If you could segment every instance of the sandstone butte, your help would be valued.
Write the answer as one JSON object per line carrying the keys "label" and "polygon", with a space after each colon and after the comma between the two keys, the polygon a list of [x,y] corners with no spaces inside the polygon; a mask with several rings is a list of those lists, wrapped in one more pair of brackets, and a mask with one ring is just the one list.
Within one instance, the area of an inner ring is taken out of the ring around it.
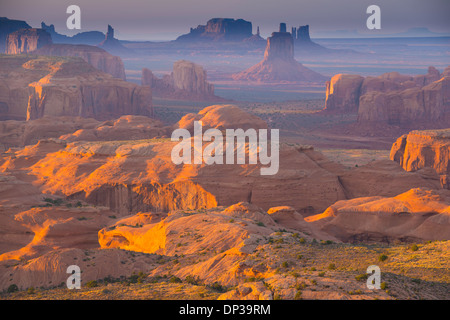
{"label": "sandstone butte", "polygon": [[141,84],[151,86],[154,97],[160,97],[174,99],[186,99],[200,101],[220,101],[225,99],[223,99],[214,95],[214,85],[207,82],[207,73],[200,65],[184,60],[179,60],[174,63],[172,73],[161,78],[156,77],[148,68],[143,68],[142,73]]}
{"label": "sandstone butte", "polygon": [[398,138],[391,148],[390,159],[397,162],[407,171],[416,171],[422,168],[429,167],[433,168],[440,176],[441,186],[450,190],[450,129],[442,129],[440,130],[429,130],[413,131]]}
{"label": "sandstone butte", "polygon": [[326,78],[318,73],[304,66],[294,59],[294,40],[291,33],[285,32],[275,32],[268,38],[263,60],[254,66],[241,72],[232,75],[234,80],[264,82],[323,82]]}
{"label": "sandstone butte", "polygon": [[[364,239],[378,241],[448,239],[449,191],[441,188],[438,175],[430,167],[408,172],[392,161],[378,161],[350,170],[330,161],[311,147],[282,145],[280,152],[280,171],[274,176],[260,176],[258,165],[174,165],[169,158],[174,143],[159,136],[166,133],[164,126],[152,119],[139,116],[124,116],[117,120],[101,122],[93,120],[89,123],[70,133],[63,126],[64,117],[26,121],[23,133],[31,126],[38,136],[49,137],[33,145],[11,148],[0,155],[0,289],[6,289],[12,282],[22,288],[59,285],[67,280],[66,267],[75,262],[83,271],[83,281],[128,275],[135,271],[149,270],[149,276],[166,274],[168,269],[177,277],[197,276],[206,282],[239,287],[223,295],[221,299],[240,298],[245,291],[249,297],[273,299],[273,291],[254,283],[242,284],[249,276],[262,277],[273,287],[282,286],[279,292],[285,297],[293,297],[288,284],[276,271],[279,261],[260,264],[251,258],[255,249],[268,244],[269,238],[291,241],[292,236],[279,235],[279,229],[297,233],[309,242],[313,239],[330,240],[336,242]],[[209,127],[234,128],[236,119],[229,115],[240,112],[232,106],[212,106],[195,115],[188,115],[176,126],[189,128],[192,118],[202,119]],[[130,140],[107,140],[126,131],[127,126],[140,128],[130,133]],[[325,293],[316,295],[305,290],[305,297],[344,298],[348,295]],[[239,114],[240,126],[257,120],[242,110]],[[40,132],[36,127],[45,121],[52,121],[56,127],[42,126]],[[146,139],[132,140],[141,134],[149,135]],[[178,262],[178,269],[172,266],[174,257]]]}
{"label": "sandstone butte", "polygon": [[358,122],[367,124],[374,123],[383,123],[405,127],[411,127],[423,123],[430,125],[438,123],[448,125],[450,118],[450,66],[441,73],[433,67],[429,67],[427,74],[412,76],[402,75],[397,72],[390,72],[377,77],[364,77],[357,75],[338,74],[334,76],[327,82],[325,110],[330,112],[347,113],[358,113]]}
{"label": "sandstone butte", "polygon": [[22,54],[26,53],[39,55],[79,57],[103,72],[108,73],[119,79],[126,80],[124,65],[120,57],[112,55],[103,49],[95,46],[79,44],[80,45],[70,44],[54,44],[49,33],[42,29],[21,29],[7,35],[6,46],[6,54]]}
{"label": "sandstone butte", "polygon": [[73,116],[90,117],[104,120],[118,117],[127,114],[152,116],[151,91],[149,87],[136,85],[116,78],[93,67],[82,59],[77,57],[59,57],[24,55],[5,55],[0,58],[0,119],[5,120],[11,119],[19,120],[40,118],[46,115],[61,116]]}

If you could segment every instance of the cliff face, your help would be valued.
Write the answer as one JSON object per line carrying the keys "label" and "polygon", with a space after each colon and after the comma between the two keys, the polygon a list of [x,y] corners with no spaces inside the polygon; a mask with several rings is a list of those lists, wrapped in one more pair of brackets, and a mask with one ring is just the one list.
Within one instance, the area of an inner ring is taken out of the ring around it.
{"label": "cliff face", "polygon": [[316,72],[305,67],[294,59],[294,47],[293,38],[291,34],[287,32],[274,32],[271,37],[268,38],[263,60],[255,66],[241,72],[232,75],[233,79],[246,81],[269,82],[287,81],[294,82],[321,82],[325,80],[325,77]]}
{"label": "cliff face", "polygon": [[100,120],[114,118],[127,114],[152,116],[151,95],[151,87],[142,87],[113,77],[94,68],[80,58],[70,57],[25,57],[7,56],[0,59],[0,67],[2,71],[0,79],[0,119],[6,119],[27,120],[40,118],[46,115],[59,116],[71,116],[92,117]]}
{"label": "cliff face", "polygon": [[425,167],[431,167],[439,174],[442,187],[450,189],[450,129],[443,129],[441,130],[433,130],[413,131],[398,138],[391,148],[390,159],[397,162],[407,171],[416,171]]}
{"label": "cliff face", "polygon": [[0,17],[0,52],[5,52],[7,35],[21,29],[27,29],[32,28],[25,21],[8,19],[9,18],[4,17]]}
{"label": "cliff face", "polygon": [[252,36],[252,23],[243,19],[213,18],[208,21],[206,25],[200,25],[195,28],[191,28],[190,33],[181,36],[177,38],[177,41],[220,40],[241,41]]}
{"label": "cliff face", "polygon": [[58,44],[50,44],[52,45],[47,45],[33,52],[35,54],[41,55],[60,56],[80,57],[81,58],[96,68],[117,78],[124,80],[126,80],[124,65],[120,57],[114,56],[102,49],[94,46],[86,45]]}
{"label": "cliff face", "polygon": [[378,77],[363,77],[356,75],[335,75],[327,84],[326,103],[325,110],[353,113],[358,113],[358,121],[362,123],[373,122],[379,122],[393,125],[408,126],[416,122],[427,123],[437,121],[446,122],[450,116],[450,77],[446,76],[448,67],[442,75],[434,67],[430,67],[427,74],[412,77],[393,72],[384,74]]}
{"label": "cliff face", "polygon": [[53,43],[51,37],[45,30],[39,29],[31,28],[33,29],[21,29],[7,35],[6,48],[5,52],[8,54],[15,54],[28,53],[44,46],[45,45]]}
{"label": "cliff face", "polygon": [[144,68],[142,71],[142,77],[141,84],[150,86],[155,96],[170,98],[181,99],[206,100],[221,100],[221,98],[214,96],[214,86],[206,81],[207,77],[206,71],[199,65],[185,60],[181,60],[174,63],[173,72],[169,75],[164,76],[162,79],[158,78],[148,69]]}

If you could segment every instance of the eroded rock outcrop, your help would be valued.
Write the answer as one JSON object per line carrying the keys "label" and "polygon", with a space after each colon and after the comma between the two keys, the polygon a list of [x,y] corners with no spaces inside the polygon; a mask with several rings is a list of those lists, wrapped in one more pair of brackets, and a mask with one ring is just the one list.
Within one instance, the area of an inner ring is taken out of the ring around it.
{"label": "eroded rock outcrop", "polygon": [[118,117],[127,114],[152,116],[151,93],[150,87],[136,85],[113,77],[96,69],[82,59],[73,57],[25,56],[6,56],[0,59],[0,63],[2,72],[0,82],[0,118],[4,120],[11,119],[20,120],[41,118],[46,115],[59,116],[72,116],[91,117],[102,120]]}
{"label": "eroded rock outcrop", "polygon": [[103,49],[109,52],[117,54],[124,54],[129,53],[132,51],[131,50],[122,45],[119,40],[114,37],[114,29],[109,25],[108,24],[107,32],[105,36],[105,38],[98,46]]}
{"label": "eroded rock outcrop", "polygon": [[141,84],[151,86],[154,96],[167,98],[178,99],[204,100],[209,101],[219,101],[223,99],[214,95],[214,85],[207,82],[207,73],[200,65],[184,60],[174,62],[173,71],[170,75],[165,75],[162,79],[155,76],[149,69],[145,68],[142,71],[142,77]]}
{"label": "eroded rock outcrop", "polygon": [[9,19],[5,17],[0,17],[0,52],[5,53],[7,35],[21,29],[29,29],[32,27],[25,22],[26,21],[19,20]]}
{"label": "eroded rock outcrop", "polygon": [[368,197],[339,201],[331,206],[321,214],[305,218],[305,220],[344,241],[384,241],[389,242],[397,239],[409,241],[426,240],[447,240],[450,236],[450,192],[446,190],[432,190],[421,188],[415,188],[394,197]]}
{"label": "eroded rock outcrop", "polygon": [[6,54],[17,54],[28,53],[44,46],[53,42],[49,33],[42,29],[30,28],[18,30],[7,35],[6,44]]}
{"label": "eroded rock outcrop", "polygon": [[294,59],[294,41],[291,33],[285,32],[274,32],[267,40],[267,44],[264,55],[264,59],[259,63],[252,67],[239,73],[233,74],[232,76],[234,80],[264,82],[278,82],[282,81],[297,82],[317,82],[324,81],[325,77],[314,71],[305,67]]}
{"label": "eroded rock outcrop", "polygon": [[81,58],[96,68],[117,78],[124,80],[126,80],[124,65],[120,57],[112,55],[106,51],[96,46],[84,45],[62,44],[49,44],[51,45],[46,45],[32,52],[34,54],[40,55],[59,56],[79,57]]}
{"label": "eroded rock outcrop", "polygon": [[206,25],[200,25],[195,28],[191,28],[190,33],[178,37],[176,41],[194,41],[217,40],[241,41],[252,36],[252,23],[248,21],[241,19],[219,18],[213,18],[208,21]]}
{"label": "eroded rock outcrop", "polygon": [[450,129],[444,129],[440,130],[433,130],[413,131],[398,138],[391,148],[390,159],[400,164],[406,171],[416,171],[422,168],[429,167],[433,168],[440,175],[441,181],[441,185],[445,188],[450,189]]}
{"label": "eroded rock outcrop", "polygon": [[356,75],[346,75],[342,74],[336,75],[327,83],[326,103],[325,110],[347,113],[358,113],[358,123],[382,123],[410,127],[414,124],[425,124],[448,123],[450,119],[450,79],[447,74],[449,67],[441,74],[433,67],[429,67],[427,74],[414,76],[402,75],[396,72],[387,73],[377,77],[363,77]]}

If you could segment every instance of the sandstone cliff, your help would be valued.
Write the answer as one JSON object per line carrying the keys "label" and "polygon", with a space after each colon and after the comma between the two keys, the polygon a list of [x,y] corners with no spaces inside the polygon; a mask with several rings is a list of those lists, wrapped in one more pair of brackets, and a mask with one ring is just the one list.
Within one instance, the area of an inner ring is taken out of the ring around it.
{"label": "sandstone cliff", "polygon": [[363,77],[356,75],[347,75],[343,74],[335,75],[327,84],[325,110],[347,113],[358,113],[358,122],[363,123],[383,123],[402,126],[411,127],[419,123],[448,123],[450,119],[450,80],[445,70],[442,75],[433,67],[429,67],[428,73],[424,75],[410,76],[402,75],[396,72],[387,73],[377,77]]}
{"label": "sandstone cliff", "polygon": [[440,130],[433,130],[413,131],[398,138],[391,148],[390,159],[399,163],[406,171],[416,171],[422,168],[429,167],[433,168],[440,175],[442,187],[450,189],[450,129],[444,129]]}
{"label": "sandstone cliff", "polygon": [[31,28],[33,29],[21,29],[11,33],[7,37],[6,44],[6,48],[5,52],[8,54],[15,54],[28,53],[35,50],[40,48],[47,44],[51,44],[52,42],[51,36],[45,31],[41,29]]}
{"label": "sandstone cliff", "polygon": [[164,76],[162,79],[156,77],[149,69],[145,68],[142,71],[142,77],[141,84],[151,86],[154,96],[175,99],[187,99],[201,101],[201,100],[210,101],[219,101],[223,99],[214,95],[214,86],[207,81],[207,75],[205,70],[200,65],[184,60],[179,60],[174,63],[173,72],[169,75]]}
{"label": "sandstone cliff", "polygon": [[5,52],[7,35],[21,29],[31,29],[31,25],[30,27],[25,21],[9,19],[5,17],[0,17],[0,52],[3,53]]}
{"label": "sandstone cliff", "polygon": [[112,55],[106,51],[96,46],[84,45],[60,44],[51,44],[40,48],[32,52],[33,54],[55,56],[62,56],[79,57],[81,58],[96,68],[117,78],[126,80],[124,65],[120,57]]}
{"label": "sandstone cliff", "polygon": [[294,59],[294,41],[292,35],[287,32],[274,32],[267,40],[267,44],[264,55],[264,59],[259,63],[252,67],[239,73],[233,74],[232,76],[234,80],[264,82],[278,82],[282,81],[297,82],[320,82],[325,80],[325,77],[316,72],[305,67]]}
{"label": "sandstone cliff", "polygon": [[93,117],[97,119],[106,119],[115,118],[125,114],[143,115],[152,116],[151,95],[151,89],[127,82],[113,77],[94,68],[80,58],[70,57],[55,57],[43,56],[39,57],[27,56],[5,56],[0,59],[1,70],[0,85],[0,119],[14,119],[19,120],[40,118],[46,115],[61,116],[70,116]]}

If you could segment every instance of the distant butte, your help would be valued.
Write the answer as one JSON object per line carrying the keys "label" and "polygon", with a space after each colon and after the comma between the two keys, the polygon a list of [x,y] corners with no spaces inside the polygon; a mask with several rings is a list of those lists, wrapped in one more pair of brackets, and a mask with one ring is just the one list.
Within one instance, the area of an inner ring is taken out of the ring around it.
{"label": "distant butte", "polygon": [[234,80],[238,80],[262,82],[276,82],[280,81],[297,82],[324,82],[326,78],[322,75],[305,67],[294,59],[294,39],[291,33],[286,32],[286,24],[280,23],[280,32],[273,32],[271,37],[268,38],[263,60],[256,65],[232,76]]}

